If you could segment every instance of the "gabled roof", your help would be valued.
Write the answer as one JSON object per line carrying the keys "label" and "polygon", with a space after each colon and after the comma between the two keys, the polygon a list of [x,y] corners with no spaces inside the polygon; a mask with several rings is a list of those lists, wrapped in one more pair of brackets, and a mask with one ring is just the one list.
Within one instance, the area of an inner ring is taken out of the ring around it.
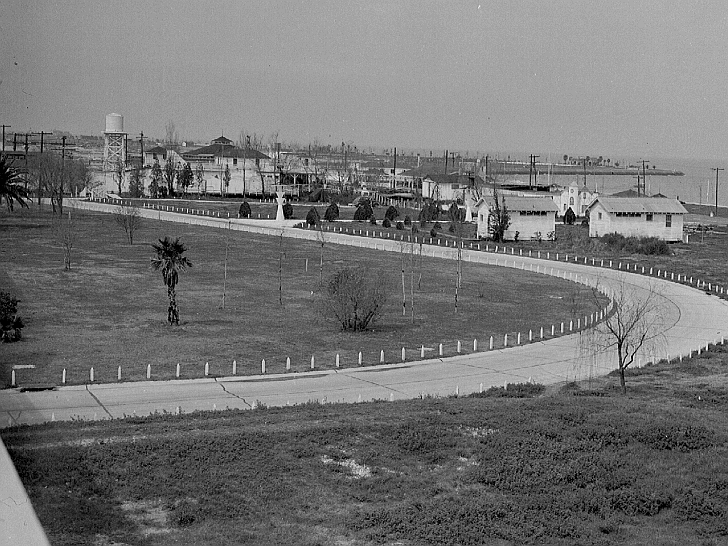
{"label": "gabled roof", "polygon": [[161,146],[157,146],[152,148],[145,151],[145,153],[150,153],[154,154],[154,153],[158,154],[162,154],[166,155],[167,151],[167,149]]}
{"label": "gabled roof", "polygon": [[[522,212],[529,211],[535,211],[558,212],[559,208],[550,196],[538,197],[529,197],[508,195],[502,197],[507,209],[510,211]],[[493,205],[493,198],[489,196],[481,199],[476,203],[476,207],[480,208],[484,204],[489,207]]]}
{"label": "gabled roof", "polygon": [[677,199],[644,197],[628,197],[598,196],[587,208],[592,209],[599,202],[607,212],[614,213],[620,212],[635,213],[655,213],[678,214],[687,214],[687,210],[683,206]]}

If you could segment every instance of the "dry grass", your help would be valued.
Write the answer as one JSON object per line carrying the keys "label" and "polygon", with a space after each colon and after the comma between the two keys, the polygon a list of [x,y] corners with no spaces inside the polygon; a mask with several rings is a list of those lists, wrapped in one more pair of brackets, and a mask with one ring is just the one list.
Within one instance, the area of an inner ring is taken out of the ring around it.
{"label": "dry grass", "polygon": [[[18,383],[59,383],[64,368],[69,383],[84,383],[93,365],[97,382],[116,381],[117,366],[123,366],[123,380],[146,379],[146,364],[152,365],[152,379],[171,379],[179,362],[183,377],[200,377],[209,361],[211,375],[229,375],[235,358],[239,374],[260,372],[260,362],[265,357],[269,373],[285,371],[286,356],[291,358],[293,371],[309,369],[311,355],[315,355],[317,368],[333,368],[336,352],[341,354],[341,366],[354,365],[361,350],[366,364],[378,363],[381,348],[390,362],[398,359],[401,347],[407,346],[410,357],[419,356],[420,344],[433,349],[443,342],[447,354],[454,354],[459,338],[466,353],[477,336],[482,348],[492,334],[499,343],[503,334],[532,329],[592,313],[591,298],[583,298],[574,283],[512,269],[506,278],[500,269],[465,264],[458,314],[454,312],[455,263],[436,259],[423,259],[421,288],[416,291],[415,322],[401,315],[401,257],[405,258],[408,303],[410,256],[327,244],[324,249],[325,276],[346,265],[362,266],[388,273],[392,292],[383,318],[367,333],[347,335],[323,320],[317,309],[320,245],[314,243],[270,237],[147,220],[130,247],[110,214],[77,214],[79,234],[70,271],[63,271],[63,253],[54,241],[51,215],[25,211],[0,217],[0,287],[20,298],[19,311],[26,323],[23,342],[3,345],[0,352],[0,381],[8,383],[12,365],[34,365],[35,369],[17,369]],[[151,243],[166,235],[182,238],[194,267],[181,275],[177,293],[182,322],[178,328],[166,324],[167,295],[160,276],[150,271]],[[229,246],[225,309],[221,309],[226,238]],[[278,269],[281,252],[283,257],[283,305],[279,304]],[[523,313],[518,302],[528,301],[529,313]],[[420,273],[419,258],[415,262],[416,278]]]}

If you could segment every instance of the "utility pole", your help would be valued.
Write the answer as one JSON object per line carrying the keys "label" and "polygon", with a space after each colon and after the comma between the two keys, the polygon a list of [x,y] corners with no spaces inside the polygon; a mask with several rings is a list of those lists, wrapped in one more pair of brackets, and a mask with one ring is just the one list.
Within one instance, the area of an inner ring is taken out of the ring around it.
{"label": "utility pole", "polygon": [[65,156],[66,142],[67,137],[66,136],[62,136],[61,141],[62,139],[62,160],[66,161],[65,160]]}
{"label": "utility pole", "polygon": [[5,150],[5,129],[12,127],[9,125],[2,124],[2,151],[4,154]]}
{"label": "utility pole", "polygon": [[540,156],[531,154],[530,156],[529,173],[529,190],[532,186],[531,177],[532,172],[534,176],[533,179],[534,182],[533,185],[537,185],[537,180],[536,159],[541,157]]}
{"label": "utility pole", "polygon": [[40,153],[43,153],[44,149],[44,138],[43,140],[44,135],[50,135],[53,133],[51,132],[46,132],[42,131],[39,133],[34,133],[40,135]]}
{"label": "utility pole", "polygon": [[[645,165],[650,162],[647,160],[642,160],[642,193],[646,195],[646,169]],[[639,184],[638,186],[638,196],[640,192],[639,188]]]}
{"label": "utility pole", "polygon": [[392,184],[392,189],[395,189],[396,185],[396,175],[397,155],[397,149],[398,148],[394,147],[394,161],[393,165],[394,165],[393,169]]}
{"label": "utility pole", "polygon": [[713,168],[712,171],[713,169],[716,173],[715,192],[715,215],[717,218],[718,214],[718,179],[719,171],[726,170],[723,168]]}
{"label": "utility pole", "polygon": [[140,133],[140,140],[139,138],[141,154],[140,165],[140,169],[143,169],[144,165],[144,143],[145,137],[142,130]]}

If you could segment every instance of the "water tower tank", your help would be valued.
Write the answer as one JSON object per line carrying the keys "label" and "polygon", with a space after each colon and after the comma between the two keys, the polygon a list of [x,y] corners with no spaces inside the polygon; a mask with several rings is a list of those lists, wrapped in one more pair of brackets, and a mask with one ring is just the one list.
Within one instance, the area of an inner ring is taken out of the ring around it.
{"label": "water tower tank", "polygon": [[123,116],[115,113],[111,113],[106,115],[106,126],[105,133],[123,133]]}

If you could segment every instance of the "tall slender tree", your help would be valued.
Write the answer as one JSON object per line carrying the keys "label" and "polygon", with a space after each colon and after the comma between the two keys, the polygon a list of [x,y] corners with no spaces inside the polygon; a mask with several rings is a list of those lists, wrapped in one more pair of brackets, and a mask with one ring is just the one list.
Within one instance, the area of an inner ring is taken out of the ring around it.
{"label": "tall slender tree", "polygon": [[179,277],[179,273],[193,266],[187,257],[183,256],[187,249],[181,241],[177,238],[173,240],[167,236],[164,239],[159,239],[159,243],[152,243],[155,254],[151,259],[151,265],[154,271],[161,271],[163,280],[167,288],[169,301],[168,314],[168,322],[172,325],[179,325],[179,312],[176,300],[176,287]]}

